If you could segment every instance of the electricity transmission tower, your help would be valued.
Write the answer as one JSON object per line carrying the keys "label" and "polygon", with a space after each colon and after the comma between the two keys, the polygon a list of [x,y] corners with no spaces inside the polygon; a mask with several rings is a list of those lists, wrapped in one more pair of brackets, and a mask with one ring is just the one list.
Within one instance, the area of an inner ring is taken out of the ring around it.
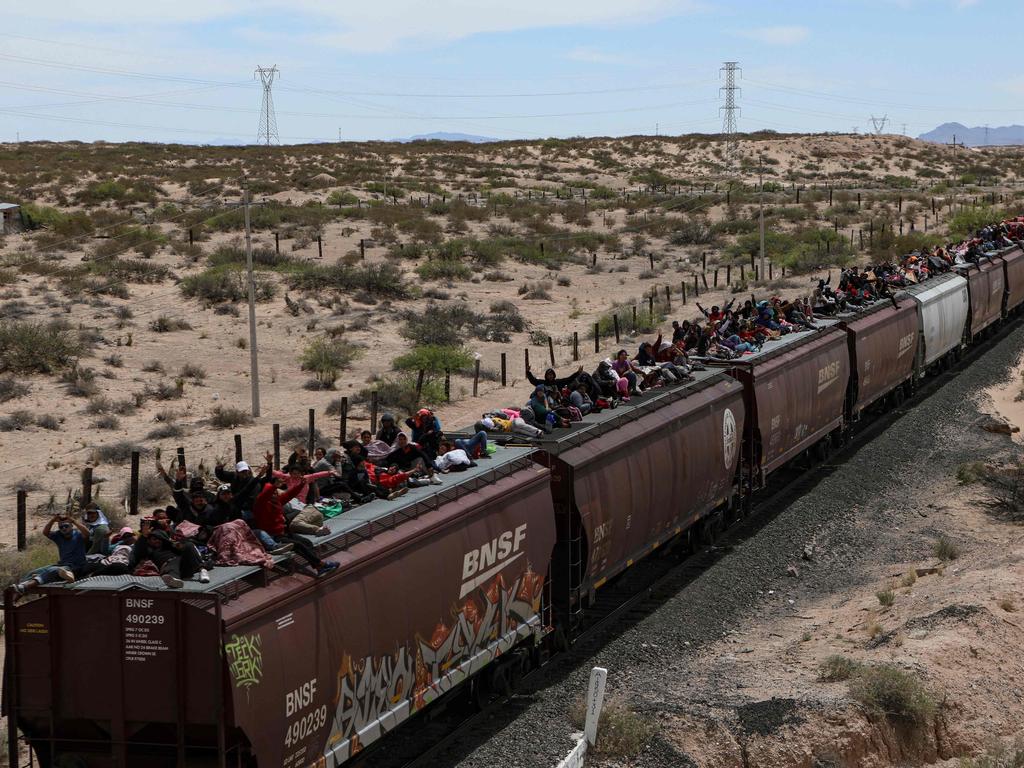
{"label": "electricity transmission tower", "polygon": [[873,115],[871,115],[870,120],[874,129],[875,135],[880,135],[883,133],[888,120],[887,116],[882,116],[881,118],[877,118]]}
{"label": "electricity transmission tower", "polygon": [[725,85],[720,88],[720,95],[724,97],[725,103],[720,109],[723,121],[722,131],[725,142],[725,159],[731,170],[735,170],[738,152],[737,133],[737,120],[740,110],[736,103],[737,96],[741,94],[741,89],[736,86],[736,73],[743,73],[736,62],[725,62],[719,71],[725,75]]}
{"label": "electricity transmission tower", "polygon": [[272,84],[279,71],[275,65],[271,67],[257,67],[254,77],[258,76],[262,82],[263,92],[257,139],[257,144],[271,145],[273,143],[280,144],[272,94]]}

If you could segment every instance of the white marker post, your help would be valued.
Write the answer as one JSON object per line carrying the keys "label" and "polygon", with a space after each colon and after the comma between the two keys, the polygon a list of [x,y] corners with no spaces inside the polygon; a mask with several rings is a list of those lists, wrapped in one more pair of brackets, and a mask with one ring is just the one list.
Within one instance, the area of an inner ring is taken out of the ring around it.
{"label": "white marker post", "polygon": [[607,676],[607,669],[599,667],[594,667],[591,672],[587,697],[587,711],[585,725],[585,737],[589,746],[595,746],[599,718],[602,708]]}
{"label": "white marker post", "polygon": [[607,676],[607,669],[596,667],[591,671],[586,702],[587,709],[584,733],[567,757],[559,763],[558,768],[582,768],[588,747],[595,745],[599,719],[602,708]]}

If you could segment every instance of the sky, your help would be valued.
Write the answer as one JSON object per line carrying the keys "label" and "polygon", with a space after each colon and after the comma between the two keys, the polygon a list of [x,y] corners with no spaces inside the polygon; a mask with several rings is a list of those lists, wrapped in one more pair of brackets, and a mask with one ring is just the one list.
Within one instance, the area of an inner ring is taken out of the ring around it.
{"label": "sky", "polygon": [[1024,122],[1024,80],[1017,48],[1007,31],[1022,28],[1024,4],[1021,0],[431,0],[380,0],[358,3],[335,0],[102,0],[92,3],[44,0],[9,5],[0,17],[0,140],[156,141],[241,144],[256,142],[262,94],[255,67],[278,66],[273,95],[280,143],[395,139],[444,130],[504,139],[721,132],[721,66],[726,60],[740,63],[738,130],[868,132],[872,116],[889,118],[884,131],[917,135],[945,122],[997,126]]}

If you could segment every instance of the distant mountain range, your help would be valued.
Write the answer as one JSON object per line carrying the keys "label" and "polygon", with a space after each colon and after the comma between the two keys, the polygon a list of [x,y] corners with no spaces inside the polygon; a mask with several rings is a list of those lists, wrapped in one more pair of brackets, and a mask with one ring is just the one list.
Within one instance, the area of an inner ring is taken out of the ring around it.
{"label": "distant mountain range", "polygon": [[408,138],[401,138],[395,140],[403,143],[419,141],[467,142],[470,143],[486,143],[500,141],[495,138],[482,136],[459,133],[440,132],[428,133],[430,134],[415,135]]}
{"label": "distant mountain range", "polygon": [[1024,126],[1016,125],[985,128],[986,127],[968,127],[956,122],[943,124],[933,130],[918,136],[918,139],[931,142],[950,144],[954,138],[958,144],[975,147],[982,146],[993,146],[1020,145],[1024,144]]}

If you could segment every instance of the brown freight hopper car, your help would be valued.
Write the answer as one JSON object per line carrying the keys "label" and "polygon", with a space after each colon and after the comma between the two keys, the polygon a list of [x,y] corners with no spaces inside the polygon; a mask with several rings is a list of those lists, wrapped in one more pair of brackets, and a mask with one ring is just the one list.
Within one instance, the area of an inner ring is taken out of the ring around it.
{"label": "brown freight hopper car", "polygon": [[514,676],[551,625],[546,577],[555,537],[548,471],[531,460],[529,449],[500,448],[496,456],[441,487],[414,489],[399,504],[372,503],[327,522],[333,533],[316,540],[320,552],[341,564],[335,574],[320,581],[301,571],[268,579],[260,568],[216,568],[209,586],[187,581],[184,591],[167,591],[158,578],[106,577],[42,590],[42,596],[15,606],[10,591],[6,601],[7,650],[5,708],[11,723],[25,734],[42,766],[176,766],[335,766],[485,667]]}
{"label": "brown freight hopper car", "polygon": [[1004,289],[1006,282],[1004,263],[1000,256],[994,253],[990,256],[981,258],[978,263],[959,266],[957,271],[968,280],[970,311],[966,331],[968,339],[974,339],[991,326],[1002,318],[1004,298]]}
{"label": "brown freight hopper car", "polygon": [[534,459],[552,469],[551,486],[559,542],[552,567],[553,599],[560,618],[569,616],[572,620],[558,623],[571,637],[578,626],[578,613],[592,601],[594,592],[633,563],[713,513],[728,506],[732,498],[744,424],[742,385],[722,372],[697,372],[692,383],[652,391],[627,409],[607,410],[540,442]]}
{"label": "brown freight hopper car", "polygon": [[749,491],[763,487],[769,474],[810,448],[825,445],[829,439],[840,433],[844,423],[844,408],[850,371],[850,358],[846,332],[833,320],[821,320],[816,331],[788,335],[762,351],[731,362],[731,374],[743,383],[747,418],[743,441],[744,449],[742,460],[745,489]]}
{"label": "brown freight hopper car", "polygon": [[841,318],[841,324],[847,332],[851,364],[848,398],[848,419],[857,420],[862,411],[893,391],[901,402],[905,393],[904,384],[912,387],[920,335],[920,321],[916,302],[908,294],[901,294],[888,301],[879,302],[850,318]]}

